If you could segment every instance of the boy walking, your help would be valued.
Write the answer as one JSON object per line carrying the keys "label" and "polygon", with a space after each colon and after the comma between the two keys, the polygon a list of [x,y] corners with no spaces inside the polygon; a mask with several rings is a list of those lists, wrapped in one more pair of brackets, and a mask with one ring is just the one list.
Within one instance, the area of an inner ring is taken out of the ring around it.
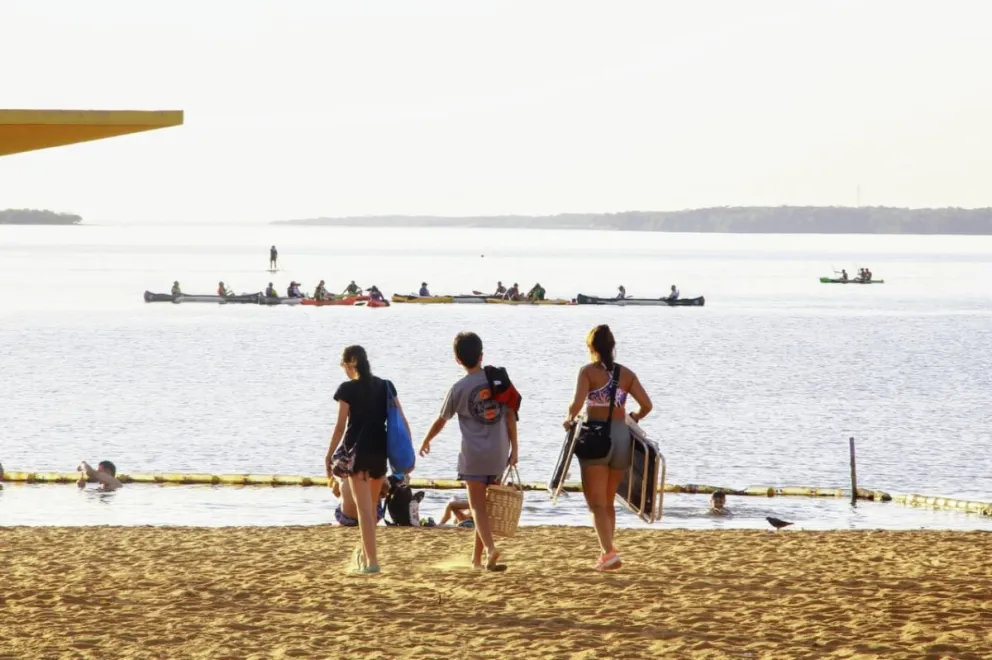
{"label": "boy walking", "polygon": [[[421,457],[429,454],[431,441],[441,432],[447,421],[457,415],[461,434],[461,448],[458,460],[458,479],[466,483],[469,503],[475,524],[475,544],[472,560],[473,568],[494,571],[506,570],[506,566],[498,563],[500,555],[493,539],[490,520],[486,510],[486,491],[488,485],[497,483],[508,465],[517,465],[518,455],[516,413],[507,405],[495,400],[482,364],[483,354],[482,340],[475,333],[463,332],[454,337],[454,351],[456,360],[468,374],[452,386],[446,397],[439,415],[427,434],[420,449]],[[483,548],[487,554],[487,562],[482,564]]]}

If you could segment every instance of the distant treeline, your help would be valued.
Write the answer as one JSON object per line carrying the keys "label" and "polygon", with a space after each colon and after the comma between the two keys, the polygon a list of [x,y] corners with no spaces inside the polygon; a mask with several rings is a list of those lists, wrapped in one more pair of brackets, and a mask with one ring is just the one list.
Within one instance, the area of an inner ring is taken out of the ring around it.
{"label": "distant treeline", "polygon": [[407,227],[467,227],[687,232],[754,233],[893,234],[938,234],[983,235],[992,234],[992,208],[972,209],[951,208],[931,209],[915,209],[880,207],[720,207],[668,212],[638,212],[571,214],[548,216],[479,216],[473,217],[381,216],[302,219],[279,221],[272,224],[346,226]]}
{"label": "distant treeline", "polygon": [[0,210],[0,224],[37,225],[72,225],[81,223],[82,219],[79,215],[60,213],[47,210],[19,209]]}

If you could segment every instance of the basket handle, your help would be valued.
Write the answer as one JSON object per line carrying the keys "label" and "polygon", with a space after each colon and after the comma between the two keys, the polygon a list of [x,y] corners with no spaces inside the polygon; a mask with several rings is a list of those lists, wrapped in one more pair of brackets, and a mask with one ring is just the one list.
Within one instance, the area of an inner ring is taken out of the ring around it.
{"label": "basket handle", "polygon": [[513,486],[517,490],[523,491],[521,479],[517,470],[516,466],[510,465],[506,469],[500,479],[500,484],[506,486]]}

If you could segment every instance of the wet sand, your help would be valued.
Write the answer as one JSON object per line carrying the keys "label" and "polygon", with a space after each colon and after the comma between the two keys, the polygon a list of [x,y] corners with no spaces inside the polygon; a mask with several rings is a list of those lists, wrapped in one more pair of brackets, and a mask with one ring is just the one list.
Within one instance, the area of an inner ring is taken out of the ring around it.
{"label": "wet sand", "polygon": [[626,565],[619,571],[603,574],[590,569],[596,553],[591,528],[523,527],[517,538],[501,543],[510,569],[502,574],[472,572],[468,565],[471,535],[463,530],[379,529],[383,574],[357,577],[347,573],[358,530],[329,527],[289,528],[0,528],[0,658],[47,657],[95,657],[548,658],[927,658],[988,658],[992,650],[992,534],[979,532],[623,531],[617,541]]}

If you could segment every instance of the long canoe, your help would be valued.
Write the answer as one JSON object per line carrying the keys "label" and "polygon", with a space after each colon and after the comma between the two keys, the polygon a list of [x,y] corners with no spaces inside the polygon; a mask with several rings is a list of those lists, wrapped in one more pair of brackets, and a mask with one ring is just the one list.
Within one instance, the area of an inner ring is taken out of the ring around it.
{"label": "long canoe", "polygon": [[394,294],[391,298],[392,302],[397,303],[435,304],[454,303],[454,296],[426,296],[408,295]]}
{"label": "long canoe", "polygon": [[258,303],[262,305],[272,306],[279,305],[300,305],[304,299],[300,298],[281,297],[269,296],[259,296]]}
{"label": "long canoe", "polygon": [[257,304],[262,294],[258,293],[225,296],[202,294],[183,294],[178,296],[174,296],[170,294],[156,293],[146,291],[143,299],[147,302],[202,303],[241,304]]}
{"label": "long canoe", "polygon": [[531,305],[566,305],[577,304],[573,301],[562,299],[555,299],[533,300],[526,299],[520,300],[512,300],[500,298],[489,297],[484,300],[487,304]]}
{"label": "long canoe", "polygon": [[308,306],[350,306],[360,302],[370,301],[369,296],[348,296],[346,297],[337,297],[320,300],[310,298],[302,300],[300,304]]}
{"label": "long canoe", "polygon": [[883,284],[885,280],[877,280],[849,279],[845,280],[836,278],[820,277],[819,279],[820,283],[830,283],[853,284]]}
{"label": "long canoe", "polygon": [[578,294],[576,300],[577,304],[582,305],[601,305],[624,306],[705,306],[705,298],[701,296],[694,298],[680,298],[673,301],[665,298],[654,299],[634,298],[626,298],[622,299],[614,298],[603,298],[581,294]]}

